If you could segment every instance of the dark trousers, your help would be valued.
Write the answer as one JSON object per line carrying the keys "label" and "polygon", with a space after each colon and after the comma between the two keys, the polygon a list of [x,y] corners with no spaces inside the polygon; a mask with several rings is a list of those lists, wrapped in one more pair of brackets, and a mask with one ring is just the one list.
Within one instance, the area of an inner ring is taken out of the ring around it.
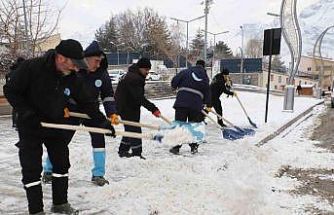
{"label": "dark trousers", "polygon": [[[142,140],[137,138],[126,137],[122,137],[119,149],[119,154],[127,152],[131,149],[134,156],[140,156],[142,152]],[[141,121],[140,120],[140,109],[138,110],[127,111],[126,113],[122,113],[121,116],[122,119],[137,122]],[[124,126],[125,131],[140,133],[142,132],[140,127],[137,127],[125,125]]]}
{"label": "dark trousers", "polygon": [[17,123],[18,115],[17,111],[15,111],[14,107],[12,110],[12,127],[15,128],[17,127]]}
{"label": "dark trousers", "polygon": [[[89,132],[91,139],[91,143],[93,148],[105,148],[105,138],[103,134]],[[96,121],[92,120],[84,120],[82,123],[83,125],[91,127],[99,127],[98,123]]]}
{"label": "dark trousers", "polygon": [[[205,119],[204,118],[203,114],[199,111],[194,110],[187,108],[175,108],[175,119],[176,121],[191,122],[201,122]],[[179,149],[182,145],[178,145]],[[190,144],[189,144],[190,146],[192,145]]]}
{"label": "dark trousers", "polygon": [[41,183],[42,163],[42,156],[43,152],[42,143],[46,146],[51,163],[52,161],[53,167],[52,192],[53,204],[57,205],[67,203],[68,177],[68,169],[70,168],[68,144],[68,133],[56,132],[54,136],[49,134],[41,136],[42,132],[32,132],[24,128],[19,128],[19,142],[17,146],[19,149],[19,157],[22,170],[22,178],[28,201],[29,213],[37,213],[43,211],[43,196]]}
{"label": "dark trousers", "polygon": [[188,122],[201,122],[205,119],[204,118],[203,114],[199,111],[194,110],[187,108],[175,108],[175,120],[179,121]]}
{"label": "dark trousers", "polygon": [[[223,114],[221,102],[219,98],[212,98],[212,106],[216,112],[217,113],[222,116],[223,116]],[[218,122],[223,121],[217,117]]]}

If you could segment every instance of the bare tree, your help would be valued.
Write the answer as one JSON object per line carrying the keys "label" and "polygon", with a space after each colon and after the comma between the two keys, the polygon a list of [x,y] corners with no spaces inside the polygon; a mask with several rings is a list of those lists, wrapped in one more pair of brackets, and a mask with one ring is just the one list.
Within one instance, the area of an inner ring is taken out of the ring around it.
{"label": "bare tree", "polygon": [[[170,29],[168,27],[165,17],[160,16],[157,12],[150,8],[146,8],[133,11],[131,9],[113,16],[102,26],[97,30],[95,36],[102,48],[112,51],[117,51],[115,50],[126,52],[132,51],[151,58],[163,60],[170,59],[175,63],[176,61],[176,57],[181,49],[180,41],[177,41],[177,37],[176,32],[171,33]],[[108,45],[112,42],[113,46]]]}
{"label": "bare tree", "polygon": [[260,39],[254,38],[255,39],[250,39],[247,43],[245,53],[246,56],[252,58],[261,58],[263,55],[262,51],[263,53],[262,41]]}
{"label": "bare tree", "polygon": [[8,47],[11,55],[16,55],[17,52],[19,47],[18,41],[21,40],[22,42],[24,35],[23,31],[20,21],[19,21],[22,16],[18,12],[20,8],[18,4],[18,1],[2,0],[0,2],[0,30],[1,28],[0,34],[1,44],[7,44]]}
{"label": "bare tree", "polygon": [[170,26],[171,36],[171,49],[169,53],[168,51],[168,57],[173,61],[174,65],[180,66],[179,63],[179,58],[186,55],[186,49],[182,47],[182,43],[183,45],[185,41],[185,35],[186,34],[182,33],[180,23],[177,23]]}
{"label": "bare tree", "polygon": [[1,35],[0,37],[2,42],[9,44],[10,50],[13,56],[16,56],[20,54],[19,52],[26,51],[25,56],[34,57],[39,51],[39,44],[44,42],[55,33],[62,9],[57,9],[57,7],[53,6],[50,1],[42,0],[25,0],[26,12],[26,23],[24,17],[24,12],[22,4],[22,0],[0,0],[0,19]]}

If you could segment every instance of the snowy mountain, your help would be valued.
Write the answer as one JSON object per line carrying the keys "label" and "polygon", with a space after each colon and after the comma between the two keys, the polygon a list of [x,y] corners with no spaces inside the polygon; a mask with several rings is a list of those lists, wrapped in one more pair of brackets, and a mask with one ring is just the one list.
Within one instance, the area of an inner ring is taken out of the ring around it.
{"label": "snowy mountain", "polygon": [[[313,54],[313,48],[315,43],[317,39],[320,35],[326,28],[330,26],[334,26],[334,0],[319,0],[319,1],[311,5],[300,12],[299,17],[299,23],[301,28],[302,34],[302,51],[303,55]],[[248,40],[255,38],[263,38],[263,30],[266,29],[279,27],[280,23],[278,17],[268,24],[260,23],[252,23],[243,25],[245,37],[245,47]],[[323,57],[334,58],[334,28],[328,31],[323,40],[322,49],[322,53]],[[290,53],[286,44],[282,37],[281,48],[281,57],[287,67],[290,60]],[[302,4],[302,1],[298,1],[297,5],[298,4]]]}
{"label": "snowy mountain", "polygon": [[[314,4],[301,11],[299,18],[299,22],[302,30],[303,40],[303,52],[304,54],[313,52],[313,47],[316,41],[319,36],[326,28],[330,26],[334,26],[334,0],[321,0]],[[322,51],[323,55],[334,58],[334,28],[325,35],[322,46]]]}

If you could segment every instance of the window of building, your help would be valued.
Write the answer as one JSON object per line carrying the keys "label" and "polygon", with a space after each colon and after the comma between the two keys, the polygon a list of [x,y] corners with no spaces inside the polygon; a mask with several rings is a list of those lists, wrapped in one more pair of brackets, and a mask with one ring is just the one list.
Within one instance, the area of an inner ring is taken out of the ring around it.
{"label": "window of building", "polygon": [[278,78],[278,82],[281,83],[282,81],[282,77],[280,75]]}
{"label": "window of building", "polygon": [[272,82],[273,80],[274,82],[274,75],[272,75],[270,77]]}
{"label": "window of building", "polygon": [[312,71],[312,69],[313,68],[309,67],[308,66],[307,71]]}

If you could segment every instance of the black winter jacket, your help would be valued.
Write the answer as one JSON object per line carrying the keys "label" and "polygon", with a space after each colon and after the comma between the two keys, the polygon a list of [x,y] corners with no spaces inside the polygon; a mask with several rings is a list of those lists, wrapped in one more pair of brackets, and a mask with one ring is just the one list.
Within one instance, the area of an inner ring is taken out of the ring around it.
{"label": "black winter jacket", "polygon": [[41,121],[57,123],[62,123],[66,121],[64,118],[64,109],[70,97],[76,101],[82,111],[98,121],[103,125],[106,123],[106,119],[102,113],[98,110],[94,104],[93,96],[89,93],[85,87],[83,79],[75,73],[65,76],[60,72],[56,70],[55,61],[55,51],[50,49],[45,56],[24,61],[19,67],[19,68],[12,72],[10,78],[4,87],[4,93],[8,101],[18,112],[18,125],[20,125],[24,128],[30,130],[36,129],[39,125],[38,123]]}
{"label": "black winter jacket", "polygon": [[89,72],[85,70],[81,70],[79,73],[83,78],[85,82],[88,91],[92,94],[95,101],[96,106],[98,107],[99,105],[99,98],[101,98],[103,106],[104,106],[105,112],[108,117],[112,114],[116,113],[116,106],[114,97],[114,93],[111,80],[107,71],[108,64],[105,64],[106,60],[106,58],[104,58],[101,63],[101,65],[96,72]]}
{"label": "black winter jacket", "polygon": [[152,103],[146,99],[145,94],[144,88],[145,84],[145,77],[139,73],[139,68],[134,64],[129,67],[127,74],[119,81],[115,94],[116,100],[116,107],[118,114],[122,115],[130,112],[139,111],[141,106],[144,106],[148,110],[152,112],[152,113],[157,110],[157,107]]}
{"label": "black winter jacket", "polygon": [[223,92],[224,93],[228,95],[233,95],[233,92],[227,89],[226,87],[226,83],[225,81],[222,73],[218,73],[220,74],[215,75],[210,85],[211,95],[212,101],[215,100],[219,99],[219,98]]}
{"label": "black winter jacket", "polygon": [[179,90],[177,94],[176,100],[173,107],[176,108],[188,108],[199,112],[203,109],[203,105],[211,103],[210,91],[209,86],[209,79],[207,75],[206,71],[203,67],[199,66],[196,66],[189,68],[180,72],[172,79],[171,84],[172,88]]}

